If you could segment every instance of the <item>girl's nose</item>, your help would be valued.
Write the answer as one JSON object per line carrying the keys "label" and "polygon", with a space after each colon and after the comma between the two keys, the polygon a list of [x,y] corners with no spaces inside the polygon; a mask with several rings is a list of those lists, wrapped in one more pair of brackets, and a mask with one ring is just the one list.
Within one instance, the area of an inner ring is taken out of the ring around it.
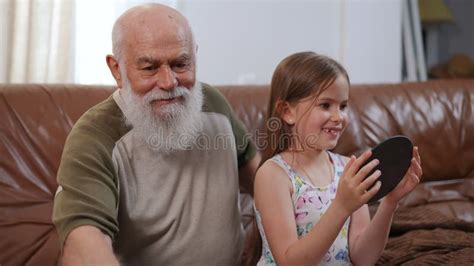
{"label": "girl's nose", "polygon": [[333,111],[331,116],[331,120],[335,122],[337,122],[341,120],[342,119],[342,115],[341,110],[338,109],[338,110]]}

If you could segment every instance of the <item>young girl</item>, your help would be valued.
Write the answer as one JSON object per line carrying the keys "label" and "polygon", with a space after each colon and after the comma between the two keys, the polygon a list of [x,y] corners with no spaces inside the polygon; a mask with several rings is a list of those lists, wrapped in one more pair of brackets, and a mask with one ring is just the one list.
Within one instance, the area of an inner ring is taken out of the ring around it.
{"label": "young girl", "polygon": [[258,226],[262,240],[262,253],[257,265],[315,265],[319,264],[336,265],[374,265],[385,247],[393,214],[400,199],[413,190],[420,179],[422,172],[417,147],[414,147],[411,165],[400,185],[383,199],[374,217],[371,221],[366,203],[380,189],[380,181],[375,182],[381,173],[377,170],[367,178],[368,173],[377,165],[378,161],[374,160],[363,166],[372,153],[367,151],[357,158],[353,155],[349,158],[327,151],[335,147],[348,122],[347,106],[349,98],[349,78],[343,67],[330,58],[310,52],[303,52],[291,55],[282,61],[277,67],[272,78],[268,122],[269,127],[268,146],[263,155],[263,163],[256,174],[255,185],[255,204]]}

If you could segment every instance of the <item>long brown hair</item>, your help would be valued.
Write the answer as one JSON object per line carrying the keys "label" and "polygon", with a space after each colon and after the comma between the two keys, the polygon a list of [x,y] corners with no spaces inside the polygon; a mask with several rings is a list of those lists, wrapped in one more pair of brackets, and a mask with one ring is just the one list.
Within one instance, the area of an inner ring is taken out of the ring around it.
{"label": "long brown hair", "polygon": [[[266,146],[263,151],[260,167],[267,160],[291,147],[293,139],[288,137],[291,133],[292,126],[286,123],[282,118],[281,108],[279,108],[280,103],[286,102],[292,104],[311,96],[316,97],[333,83],[336,78],[341,75],[346,78],[349,84],[349,78],[345,69],[336,61],[326,56],[314,53],[309,51],[292,54],[281,61],[276,68],[273,74],[271,85],[270,99],[268,105],[266,121]],[[256,221],[254,220],[251,236],[249,240],[251,245],[245,265],[256,265],[261,255],[262,247],[262,240],[258,230]]]}

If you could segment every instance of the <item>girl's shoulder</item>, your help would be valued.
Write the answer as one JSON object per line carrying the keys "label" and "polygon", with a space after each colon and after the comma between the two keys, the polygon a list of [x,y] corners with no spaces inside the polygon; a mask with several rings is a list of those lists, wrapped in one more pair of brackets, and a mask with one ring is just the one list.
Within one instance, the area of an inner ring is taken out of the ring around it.
{"label": "girl's shoulder", "polygon": [[274,194],[276,190],[282,192],[287,191],[291,194],[293,190],[292,187],[291,182],[286,171],[277,163],[273,160],[269,159],[262,164],[258,169],[255,176],[254,187],[255,199],[257,202],[261,195],[270,194]]}
{"label": "girl's shoulder", "polygon": [[287,173],[286,173],[285,169],[281,167],[281,165],[273,158],[269,158],[271,159],[266,160],[258,169],[256,173],[256,177],[259,176],[281,176],[286,178]]}
{"label": "girl's shoulder", "polygon": [[289,180],[287,171],[278,158],[282,158],[277,155],[265,161],[257,170],[255,178],[255,182],[265,182],[265,183],[269,182],[273,183],[274,182],[281,182],[288,183]]}

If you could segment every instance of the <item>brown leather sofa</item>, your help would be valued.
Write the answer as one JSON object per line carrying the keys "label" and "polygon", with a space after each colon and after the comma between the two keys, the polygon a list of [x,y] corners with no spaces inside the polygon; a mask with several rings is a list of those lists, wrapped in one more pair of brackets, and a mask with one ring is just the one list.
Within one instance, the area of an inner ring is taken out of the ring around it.
{"label": "brown leather sofa", "polygon": [[[372,85],[354,85],[351,90],[350,111],[350,124],[335,151],[344,155],[359,154],[387,137],[400,134],[408,136],[420,150],[423,168],[423,183],[403,201],[395,217],[390,240],[380,263],[397,264],[409,261],[420,262],[442,262],[454,256],[465,256],[469,262],[474,256],[474,242],[474,189],[474,80],[452,80],[415,83]],[[0,265],[52,265],[56,263],[59,253],[58,238],[51,221],[53,200],[57,185],[56,174],[66,136],[77,119],[89,108],[110,95],[114,88],[110,86],[58,85],[24,85],[0,85]],[[221,90],[254,137],[259,147],[259,133],[264,132],[264,119],[269,90],[268,86],[220,86]],[[433,246],[413,247],[413,240],[405,252],[399,248],[409,242],[402,239],[405,235],[413,234],[420,231],[415,237],[424,237],[426,232],[439,240],[439,236],[448,234],[447,244],[439,242]],[[243,204],[243,221],[248,225],[252,218],[251,200],[246,199]],[[464,242],[450,238],[462,232]],[[432,225],[425,218],[438,221]],[[442,256],[433,258],[434,253]]]}

